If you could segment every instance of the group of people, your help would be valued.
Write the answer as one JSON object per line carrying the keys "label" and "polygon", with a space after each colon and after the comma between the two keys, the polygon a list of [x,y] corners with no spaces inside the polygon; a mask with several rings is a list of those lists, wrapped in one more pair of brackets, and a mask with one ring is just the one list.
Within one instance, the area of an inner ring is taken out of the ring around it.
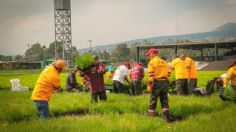
{"label": "group of people", "polygon": [[172,71],[174,71],[175,75],[175,80],[176,90],[178,95],[188,95],[192,94],[192,93],[197,86],[197,70],[195,61],[191,58],[189,57],[185,54],[181,54],[179,57],[175,57],[171,63],[170,69],[170,73]]}
{"label": "group of people", "polygon": [[[178,57],[174,58],[170,65],[163,59],[158,56],[158,50],[154,48],[150,48],[145,55],[149,58],[148,68],[147,91],[151,93],[150,100],[150,104],[148,110],[148,115],[153,116],[157,113],[156,112],[157,100],[159,96],[164,117],[168,122],[173,120],[169,113],[168,96],[169,77],[172,71],[175,73],[177,95],[189,95],[193,92],[197,85],[197,73],[195,61],[189,57],[185,54],[182,54]],[[49,117],[49,113],[48,102],[52,94],[59,92],[60,88],[60,84],[59,75],[63,70],[67,69],[66,62],[63,60],[56,60],[53,65],[49,66],[43,70],[38,79],[33,90],[31,99],[33,100],[41,118],[45,118]],[[104,75],[107,70],[106,65],[100,62],[98,56],[94,55],[95,64],[90,70],[86,71],[80,71],[76,69],[72,69],[69,74],[67,78],[66,88],[68,92],[73,91],[73,88],[77,89],[80,91],[82,91],[81,87],[76,81],[75,73],[79,72],[80,76],[83,77],[83,82],[85,86],[89,87],[91,94],[91,102],[97,102],[98,98],[102,101],[106,101],[107,99],[105,87],[104,82]],[[112,77],[113,89],[114,93],[127,93],[126,83],[130,85],[132,90],[132,95],[139,95],[142,93],[141,82],[144,76],[144,69],[141,63],[134,63],[131,67],[130,63],[125,62],[116,68],[111,68],[114,69],[109,71],[112,73]],[[231,66],[228,78],[228,81],[231,81],[232,88],[236,90],[236,63]]]}

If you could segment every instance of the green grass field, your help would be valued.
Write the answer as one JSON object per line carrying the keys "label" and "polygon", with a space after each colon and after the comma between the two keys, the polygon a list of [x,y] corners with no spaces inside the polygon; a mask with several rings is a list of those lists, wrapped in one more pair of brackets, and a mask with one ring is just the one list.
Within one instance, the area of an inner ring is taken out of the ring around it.
{"label": "green grass field", "polygon": [[[96,104],[90,104],[90,97],[89,93],[62,93],[53,95],[50,101],[50,109],[52,116],[52,118],[45,120],[38,119],[36,109],[33,103],[30,99],[31,91],[25,92],[11,92],[9,79],[16,78],[20,78],[22,86],[28,86],[33,88],[35,82],[39,74],[40,70],[35,71],[23,71],[17,72],[5,71],[0,73],[0,87],[5,90],[0,90],[0,131],[57,131],[127,131],[138,131],[142,132],[151,131],[171,131],[184,132],[195,131],[193,132],[204,131],[231,132],[236,131],[235,123],[236,119],[235,113],[236,109],[236,104],[229,102],[222,102],[218,97],[217,93],[216,93],[208,97],[184,96],[169,95],[169,102],[171,114],[175,116],[182,116],[186,117],[185,120],[174,122],[176,123],[166,123],[160,116],[154,117],[148,117],[146,114],[149,103],[149,95],[147,94],[135,97],[126,95],[108,94],[108,98],[107,102],[99,102]],[[213,77],[218,76],[225,71],[203,72],[202,70],[199,74],[198,86],[205,86],[207,81]],[[62,83],[64,87],[65,81],[66,73],[62,73],[61,78]],[[161,115],[160,103],[158,103],[157,112]]]}

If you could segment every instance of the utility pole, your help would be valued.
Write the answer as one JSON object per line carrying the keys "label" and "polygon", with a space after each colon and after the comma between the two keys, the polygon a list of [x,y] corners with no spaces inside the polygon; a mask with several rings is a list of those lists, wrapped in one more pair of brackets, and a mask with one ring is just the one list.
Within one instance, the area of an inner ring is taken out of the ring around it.
{"label": "utility pole", "polygon": [[30,47],[32,45],[28,44],[27,43],[28,50],[30,54],[29,55],[29,61],[31,61],[31,57],[32,55]]}
{"label": "utility pole", "polygon": [[90,53],[92,51],[92,47],[91,46],[92,40],[88,40],[90,49]]}

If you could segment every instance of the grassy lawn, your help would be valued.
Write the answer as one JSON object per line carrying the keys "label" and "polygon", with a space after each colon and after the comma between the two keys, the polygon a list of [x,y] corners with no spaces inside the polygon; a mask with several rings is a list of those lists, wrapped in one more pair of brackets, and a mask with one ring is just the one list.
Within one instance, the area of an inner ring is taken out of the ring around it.
{"label": "grassy lawn", "polygon": [[[41,70],[20,70],[8,71],[0,70],[0,88],[3,89],[10,89],[11,87],[10,79],[18,78],[20,79],[20,83],[22,86],[26,86],[30,88],[31,89],[33,89]],[[199,73],[198,86],[205,87],[207,80],[211,79],[214,77],[220,76],[222,74],[226,72],[224,71],[199,71]],[[60,74],[61,86],[64,90],[65,88],[66,77],[68,73],[66,72],[64,72]],[[106,78],[106,74],[105,77],[105,84],[110,85],[111,85],[112,81],[111,79]],[[77,81],[81,84],[82,84],[82,78],[78,76],[77,77]],[[143,84],[145,84],[147,79],[147,74],[145,74],[145,76],[143,80],[142,81]],[[170,78],[171,82],[174,79],[173,74],[172,74]]]}
{"label": "grassy lawn", "polygon": [[[222,102],[216,93],[211,96],[206,97],[188,96],[184,96],[169,95],[169,102],[171,114],[175,116],[185,116],[184,120],[173,123],[166,123],[160,116],[154,117],[148,117],[146,114],[149,103],[149,95],[145,94],[141,96],[134,97],[126,95],[108,94],[108,98],[107,102],[99,102],[96,104],[90,104],[90,93],[62,93],[53,95],[50,101],[50,109],[52,116],[52,118],[45,120],[39,120],[37,116],[37,112],[32,101],[30,99],[31,91],[25,92],[13,92],[9,91],[10,85],[9,79],[14,78],[20,78],[22,86],[29,86],[33,88],[35,82],[40,71],[35,72],[31,71],[27,71],[20,74],[16,72],[1,72],[0,77],[0,87],[8,90],[0,90],[0,131],[133,131],[138,131],[142,132],[151,131],[170,131],[185,132],[194,131],[220,131],[218,132],[227,131],[236,131],[235,123],[236,119],[235,113],[236,109],[236,104],[229,102]],[[221,75],[224,71],[205,72],[201,71],[199,74],[198,86],[205,86],[207,81],[213,77]],[[65,82],[66,73],[62,73],[61,78],[62,83],[64,87],[63,79]],[[162,116],[160,105],[158,102],[157,112]]]}

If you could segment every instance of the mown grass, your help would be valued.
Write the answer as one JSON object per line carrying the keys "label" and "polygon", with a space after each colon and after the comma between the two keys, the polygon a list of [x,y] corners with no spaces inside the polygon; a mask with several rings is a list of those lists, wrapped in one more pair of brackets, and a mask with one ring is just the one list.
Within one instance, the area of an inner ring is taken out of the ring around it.
{"label": "mown grass", "polygon": [[[0,103],[0,131],[19,131],[189,131],[193,128],[193,131],[205,130],[214,131],[222,131],[235,130],[234,127],[236,119],[235,114],[236,107],[234,104],[227,102],[223,102],[215,95],[208,97],[198,97],[192,96],[182,97],[174,95],[170,95],[169,98],[171,114],[185,116],[188,118],[183,121],[171,124],[165,123],[164,120],[159,117],[150,117],[146,116],[147,109],[149,104],[149,95],[146,94],[138,97],[131,97],[127,95],[108,94],[108,102],[100,102],[96,104],[90,104],[90,95],[85,93],[75,93],[69,94],[65,93],[59,94],[55,94],[50,101],[50,108],[53,118],[46,120],[38,120],[37,116],[37,112],[30,98],[31,92],[21,93],[6,91],[1,91],[0,99],[5,101]],[[158,113],[161,114],[160,106],[158,103]]]}
{"label": "mown grass", "polygon": [[[20,79],[20,83],[22,86],[26,86],[30,88],[31,89],[33,89],[41,70],[24,70],[20,71],[20,70],[7,71],[1,70],[0,73],[0,88],[3,89],[10,89],[11,87],[10,79],[18,78]],[[199,71],[198,86],[205,87],[206,84],[208,80],[221,75],[222,74],[226,72],[224,71]],[[69,71],[61,73],[60,78],[61,82],[61,86],[64,90],[65,88],[66,77],[68,73],[68,72]],[[104,80],[106,85],[112,85],[112,79],[108,79],[105,74],[104,76]],[[143,80],[142,79],[142,84],[145,85],[147,81],[147,74],[145,74],[145,76]],[[77,80],[80,84],[84,84],[82,83],[82,79],[81,77],[77,75]],[[172,74],[170,78],[170,82],[174,80],[174,75]]]}
{"label": "mown grass", "polygon": [[201,114],[189,117],[189,119],[184,121],[171,124],[166,123],[161,119],[157,117],[153,118],[148,117],[144,115],[138,115],[130,113],[124,114],[122,115],[114,113],[110,113],[105,115],[96,115],[74,116],[67,116],[59,118],[54,118],[47,120],[43,121],[34,119],[30,121],[24,121],[20,123],[5,124],[1,127],[2,131],[77,131],[94,131],[98,132],[123,131],[132,131],[144,132],[148,131],[173,132],[173,131],[180,132],[200,132],[198,131],[207,132],[232,132],[236,130],[235,125],[235,121],[236,119],[235,114],[236,106],[230,106],[230,107],[217,111],[207,114]]}
{"label": "mown grass", "polygon": [[[25,86],[30,88],[31,90],[33,89],[38,78],[40,74],[40,72],[34,73],[24,73],[18,74],[13,72],[11,73],[0,74],[0,88],[3,89],[10,89],[11,87],[11,85],[10,80],[13,79],[17,78],[21,80],[20,81],[21,86]],[[66,79],[67,75],[69,74],[64,72],[60,74],[61,87],[64,89],[65,89]],[[77,77],[77,81],[81,83],[82,85],[82,79],[81,77]]]}
{"label": "mown grass", "polygon": [[[96,114],[117,113],[122,114],[127,113],[146,114],[147,109],[149,104],[149,95],[147,94],[140,96],[134,97],[126,95],[108,94],[108,102],[102,102],[95,104],[90,104],[90,95],[87,93],[74,93],[70,94],[66,93],[60,94],[55,94],[52,98],[50,102],[50,108],[53,116],[57,116],[69,114]],[[186,116],[198,114],[202,112],[205,113],[209,113],[213,111],[218,110],[225,108],[232,103],[227,103],[221,102],[217,95],[208,97],[201,97],[187,96],[185,97],[173,95],[169,95],[170,101],[170,108],[172,115],[179,116]],[[1,95],[0,99],[6,101],[1,103],[0,104],[1,107],[0,118],[1,121],[17,121],[26,119],[31,118],[35,118],[36,112],[33,103],[30,99],[31,94],[30,92],[22,93],[13,92],[7,91],[2,91],[0,94]],[[159,105],[157,110],[161,115],[161,110]]]}
{"label": "mown grass", "polygon": [[[170,124],[165,122],[160,116],[156,117],[148,117],[146,114],[149,104],[149,94],[143,94],[145,95],[135,97],[121,94],[107,94],[108,98],[107,102],[99,102],[95,104],[90,103],[90,93],[65,93],[65,92],[53,95],[50,101],[50,109],[52,116],[52,118],[45,120],[38,119],[36,109],[31,99],[31,91],[25,92],[12,92],[8,90],[0,90],[0,131],[133,131],[138,131],[142,132],[151,131],[175,131],[179,132],[200,131],[231,131],[236,131],[235,125],[236,119],[235,113],[236,109],[236,104],[229,102],[222,102],[216,93],[211,96],[205,97],[169,95],[170,113],[175,116],[183,116],[187,119]],[[199,78],[198,85],[203,87],[206,85],[206,81],[215,76],[218,76],[225,71],[205,72],[200,71],[199,74]],[[33,86],[39,74],[24,74],[23,71],[21,75],[17,75],[21,80],[23,85],[27,84]],[[2,80],[7,80],[16,74],[10,74],[8,75],[0,75],[1,82],[0,83],[1,88],[3,84],[7,87],[9,84],[5,85]],[[159,101],[158,103],[157,111],[161,116],[162,114]],[[63,86],[63,80],[66,76],[66,73],[62,73],[61,77]],[[24,82],[23,80],[27,80],[29,83]]]}

